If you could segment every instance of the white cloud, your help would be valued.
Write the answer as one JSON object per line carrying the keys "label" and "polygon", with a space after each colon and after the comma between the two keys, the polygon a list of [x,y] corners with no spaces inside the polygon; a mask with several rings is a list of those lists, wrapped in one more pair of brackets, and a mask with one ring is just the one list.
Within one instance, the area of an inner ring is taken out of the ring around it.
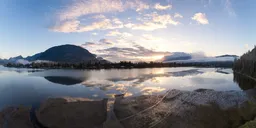
{"label": "white cloud", "polygon": [[164,6],[159,4],[161,3],[157,3],[157,5],[156,3],[154,8],[158,10],[165,10],[173,7],[170,5],[168,5]]}
{"label": "white cloud", "polygon": [[174,18],[183,18],[183,16],[181,14],[177,13],[175,13]]}
{"label": "white cloud", "polygon": [[73,19],[75,19],[79,17],[84,15],[101,13],[108,12],[114,12],[118,11],[119,12],[123,11],[122,2],[121,0],[78,0],[74,2],[72,4],[63,10],[61,11],[59,16],[60,20]]}
{"label": "white cloud", "polygon": [[117,18],[114,18],[113,21],[115,24],[122,24],[124,23]]}
{"label": "white cloud", "polygon": [[106,17],[104,15],[100,14],[98,15],[96,15],[91,18],[98,19],[105,19]]}
{"label": "white cloud", "polygon": [[95,32],[91,34],[95,36],[99,34]]}
{"label": "white cloud", "polygon": [[232,6],[231,0],[225,0],[225,7],[228,12],[229,15],[232,16],[236,16],[236,14]]}
{"label": "white cloud", "polygon": [[128,28],[131,28],[135,25],[131,23],[126,23],[128,24],[123,25]]}
{"label": "white cloud", "polygon": [[97,42],[87,42],[81,45],[82,47],[90,49],[88,48],[96,48],[101,47],[112,46],[114,43],[114,41],[107,39],[101,39]]}
{"label": "white cloud", "polygon": [[107,34],[105,35],[108,36],[113,36],[126,37],[124,38],[134,36],[130,33],[124,32],[120,32],[116,30],[115,31],[111,31]]}
{"label": "white cloud", "polygon": [[141,11],[147,9],[151,8],[150,7],[147,3],[145,3],[141,0],[127,0],[124,4],[124,8],[129,8],[133,9],[137,11]]}
{"label": "white cloud", "polygon": [[86,25],[86,26],[81,25],[79,29],[78,28],[77,32],[83,32],[97,30],[105,30],[112,29],[123,28],[123,25],[121,24],[116,24],[111,22],[114,22],[109,19],[104,19],[103,21],[95,22],[90,25]]}
{"label": "white cloud", "polygon": [[198,22],[200,24],[204,24],[202,25],[209,24],[209,22],[207,18],[205,13],[196,13],[192,18],[192,20],[194,20]]}
{"label": "white cloud", "polygon": [[143,2],[140,0],[131,0],[127,1],[117,0],[75,0],[71,5],[66,8],[65,8],[58,13],[59,15],[60,20],[65,20],[76,19],[82,16],[84,16],[90,14],[110,13],[113,12],[122,12],[127,9],[133,9],[137,11],[140,11],[145,9],[149,9],[149,5],[148,4]]}
{"label": "white cloud", "polygon": [[151,41],[159,41],[164,40],[162,38],[156,37],[152,35],[148,34],[143,34],[142,36],[144,40]]}
{"label": "white cloud", "polygon": [[50,29],[56,32],[62,32],[66,33],[75,32],[86,32],[96,30],[102,30],[115,29],[122,28],[124,27],[122,22],[117,20],[116,18],[112,20],[108,19],[103,19],[100,21],[93,22],[93,23],[89,25],[85,25],[81,24],[79,20],[66,21],[60,24],[58,24]]}
{"label": "white cloud", "polygon": [[54,27],[50,28],[52,31],[59,32],[69,33],[70,32],[76,32],[80,24],[80,21],[74,20],[70,20],[72,21],[66,21],[60,24],[55,25]]}
{"label": "white cloud", "polygon": [[167,28],[167,25],[178,25],[179,23],[178,21],[174,21],[170,15],[168,14],[160,15],[155,12],[153,13],[144,15],[144,17],[142,18],[137,19],[143,22],[142,24],[135,24],[128,26],[131,27],[133,29],[137,30],[141,30],[152,31],[158,29]]}
{"label": "white cloud", "polygon": [[132,29],[136,30],[140,30],[151,31],[158,29],[166,28],[168,27],[162,24],[155,23],[151,22],[145,22],[142,24],[138,24],[133,26]]}

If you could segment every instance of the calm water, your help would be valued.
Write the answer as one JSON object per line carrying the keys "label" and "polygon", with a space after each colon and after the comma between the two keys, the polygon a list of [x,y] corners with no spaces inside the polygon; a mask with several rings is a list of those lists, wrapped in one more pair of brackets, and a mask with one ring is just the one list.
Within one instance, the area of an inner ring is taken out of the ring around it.
{"label": "calm water", "polygon": [[228,90],[242,90],[237,83],[233,82],[233,73],[231,69],[218,70],[213,68],[166,68],[144,69],[132,69],[118,70],[114,69],[110,70],[39,70],[23,69],[7,68],[0,66],[0,109],[7,106],[25,105],[28,106],[36,106],[45,99],[52,97],[61,97],[65,96],[74,97],[83,97],[93,99],[112,98],[116,94],[126,93],[126,96],[136,96],[144,94],[146,95],[163,93],[170,89],[189,90],[193,90],[201,88],[211,89],[223,91]]}

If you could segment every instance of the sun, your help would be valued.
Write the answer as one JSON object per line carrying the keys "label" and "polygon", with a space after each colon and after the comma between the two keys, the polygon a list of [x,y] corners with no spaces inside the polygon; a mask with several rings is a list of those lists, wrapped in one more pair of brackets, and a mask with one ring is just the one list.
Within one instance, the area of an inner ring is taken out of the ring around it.
{"label": "sun", "polygon": [[161,55],[159,56],[152,56],[152,60],[154,61],[162,59],[164,56],[165,55]]}

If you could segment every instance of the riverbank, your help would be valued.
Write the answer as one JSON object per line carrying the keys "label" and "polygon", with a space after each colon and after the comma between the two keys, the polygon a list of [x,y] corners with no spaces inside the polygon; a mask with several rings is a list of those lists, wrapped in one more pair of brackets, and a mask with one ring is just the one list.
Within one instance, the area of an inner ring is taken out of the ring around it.
{"label": "riverbank", "polygon": [[182,127],[197,128],[228,128],[226,127],[236,128],[252,120],[256,117],[256,113],[255,90],[245,91],[247,92],[239,91],[231,91],[221,92],[203,89],[192,91],[186,91],[172,90],[165,94],[160,96],[152,95],[154,96],[144,96],[124,98],[121,95],[116,97],[115,101],[107,101],[106,99],[98,101],[93,101],[83,98],[65,98],[49,99],[40,105],[42,106],[36,110],[24,107],[13,108],[15,107],[4,109],[0,114],[0,128],[70,128],[92,128],[96,127],[101,128],[151,128],[178,128]]}
{"label": "riverbank", "polygon": [[175,67],[189,67],[208,68],[232,68],[234,62],[232,61],[222,61],[198,62],[167,62],[169,63],[161,62],[134,62],[134,63],[126,61],[122,61],[118,63],[92,63],[58,63],[54,62],[50,63],[32,63],[24,65],[25,64],[18,64],[12,63],[4,64],[5,67],[14,68],[22,68],[41,69],[131,69],[150,68],[165,68],[170,67],[168,68]]}

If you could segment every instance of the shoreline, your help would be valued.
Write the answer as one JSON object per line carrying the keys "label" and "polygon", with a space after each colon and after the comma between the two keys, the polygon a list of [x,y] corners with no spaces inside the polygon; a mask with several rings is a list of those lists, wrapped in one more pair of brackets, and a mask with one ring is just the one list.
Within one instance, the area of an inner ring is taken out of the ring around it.
{"label": "shoreline", "polygon": [[[220,121],[219,128],[226,127],[232,121],[232,127],[241,125],[252,120],[256,117],[256,101],[244,91],[217,91],[205,89],[200,89],[193,91],[186,91],[172,90],[164,95],[158,95],[131,97],[125,98],[120,95],[115,97],[117,98],[109,104],[106,99],[99,101],[93,101],[83,98],[59,98],[49,99],[42,103],[39,109],[35,110],[35,115],[42,126],[38,128],[50,128],[56,125],[59,128],[67,128],[75,123],[78,126],[93,126],[110,128],[133,127],[137,128],[144,127],[151,127],[152,124],[155,128],[166,127],[177,128],[181,125],[177,122],[182,122],[184,127],[187,126],[191,126],[191,128],[202,128],[200,127],[214,128],[214,124]],[[0,119],[0,123],[3,122],[15,123],[15,121],[20,122],[22,127],[22,123],[33,125],[37,125],[31,119],[31,114],[29,119],[22,119],[21,117],[27,118],[31,111],[30,108],[23,107],[19,109],[12,108],[12,110],[18,110],[16,113],[22,115],[17,119],[8,119],[12,121],[5,120],[7,118]],[[9,114],[6,109],[0,113],[4,117]],[[65,125],[61,124],[55,122],[65,119]],[[82,115],[78,113],[88,113],[88,112],[92,114]],[[198,120],[205,120],[202,122],[209,122],[205,124]],[[254,89],[250,91],[256,92],[256,90]],[[167,121],[171,123],[162,123]],[[88,119],[91,121],[83,121]],[[66,116],[62,117],[64,113]],[[241,120],[247,121],[245,123]],[[4,125],[1,123],[0,127]],[[192,113],[189,115],[186,113]],[[209,114],[212,116],[207,116]]]}

